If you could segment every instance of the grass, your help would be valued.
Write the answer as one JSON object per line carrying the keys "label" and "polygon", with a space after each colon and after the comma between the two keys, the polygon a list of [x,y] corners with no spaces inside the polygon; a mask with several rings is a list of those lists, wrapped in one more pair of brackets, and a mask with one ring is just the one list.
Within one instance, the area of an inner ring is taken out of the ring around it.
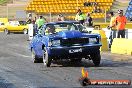
{"label": "grass", "polygon": [[[0,14],[1,12],[0,17],[7,17],[7,9],[6,4],[10,3],[14,4],[12,2],[13,0],[4,0],[0,0]],[[8,18],[11,19],[9,18],[14,18],[15,14],[16,16],[16,11],[23,10],[25,9],[25,6],[19,6],[13,7],[9,6],[8,9]],[[19,0],[15,0],[13,1],[21,1]]]}
{"label": "grass", "polygon": [[8,3],[9,1],[13,1],[11,0],[0,0],[0,5],[2,5]]}

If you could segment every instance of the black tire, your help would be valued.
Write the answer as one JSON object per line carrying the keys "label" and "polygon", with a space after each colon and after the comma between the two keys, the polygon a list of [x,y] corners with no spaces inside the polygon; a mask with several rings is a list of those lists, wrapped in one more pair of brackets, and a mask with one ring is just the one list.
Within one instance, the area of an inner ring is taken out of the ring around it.
{"label": "black tire", "polygon": [[95,51],[92,55],[91,53],[91,58],[95,66],[99,66],[100,64],[101,59],[100,50]]}
{"label": "black tire", "polygon": [[8,29],[4,29],[4,32],[6,35],[10,33]]}
{"label": "black tire", "polygon": [[23,30],[23,34],[28,34],[28,29],[24,28]]}
{"label": "black tire", "polygon": [[43,62],[45,67],[50,67],[52,59],[49,57],[48,52],[44,47],[43,54]]}

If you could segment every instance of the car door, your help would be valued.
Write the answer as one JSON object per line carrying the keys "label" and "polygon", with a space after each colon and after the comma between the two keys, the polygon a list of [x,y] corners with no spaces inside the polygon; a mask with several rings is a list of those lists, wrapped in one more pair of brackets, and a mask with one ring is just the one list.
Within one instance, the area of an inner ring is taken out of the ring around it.
{"label": "car door", "polygon": [[15,29],[15,25],[14,21],[10,21],[7,25],[8,26],[6,26],[9,31],[14,31]]}
{"label": "car door", "polygon": [[18,21],[18,28],[19,26],[18,30],[21,31],[25,30],[23,29],[28,29],[27,25],[25,25],[21,23]]}
{"label": "car door", "polygon": [[18,21],[15,21],[13,26],[12,26],[15,31],[19,31],[22,30],[22,29]]}
{"label": "car door", "polygon": [[43,46],[42,41],[42,36],[38,34],[37,36],[36,34],[36,38],[34,48],[35,53],[39,56],[42,56],[43,52],[42,54],[42,44]]}
{"label": "car door", "polygon": [[[42,32],[42,34],[38,34],[36,36],[34,36],[34,38],[33,38],[33,48],[37,56],[38,55],[38,56],[42,56],[43,55],[42,46],[43,45],[42,39],[43,40],[43,38],[45,35],[44,35],[44,32]],[[43,29],[43,28],[42,28]],[[43,30],[42,31],[43,31]]]}
{"label": "car door", "polygon": [[5,24],[4,23],[0,23],[0,31],[4,31],[5,27]]}

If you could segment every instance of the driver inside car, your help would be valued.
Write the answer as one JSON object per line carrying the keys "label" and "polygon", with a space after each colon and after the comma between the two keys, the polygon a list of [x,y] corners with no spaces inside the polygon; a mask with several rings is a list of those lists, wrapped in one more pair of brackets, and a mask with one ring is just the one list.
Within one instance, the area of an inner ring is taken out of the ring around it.
{"label": "driver inside car", "polygon": [[55,33],[55,27],[53,26],[48,26],[45,31],[45,35],[51,34]]}

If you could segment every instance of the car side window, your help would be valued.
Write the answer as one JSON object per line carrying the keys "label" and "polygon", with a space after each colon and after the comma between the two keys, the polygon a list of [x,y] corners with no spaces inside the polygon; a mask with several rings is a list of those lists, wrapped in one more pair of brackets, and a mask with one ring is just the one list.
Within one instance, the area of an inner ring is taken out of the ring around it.
{"label": "car side window", "polygon": [[9,22],[9,25],[12,25],[12,22]]}
{"label": "car side window", "polygon": [[1,25],[6,25],[3,23],[1,23]]}

